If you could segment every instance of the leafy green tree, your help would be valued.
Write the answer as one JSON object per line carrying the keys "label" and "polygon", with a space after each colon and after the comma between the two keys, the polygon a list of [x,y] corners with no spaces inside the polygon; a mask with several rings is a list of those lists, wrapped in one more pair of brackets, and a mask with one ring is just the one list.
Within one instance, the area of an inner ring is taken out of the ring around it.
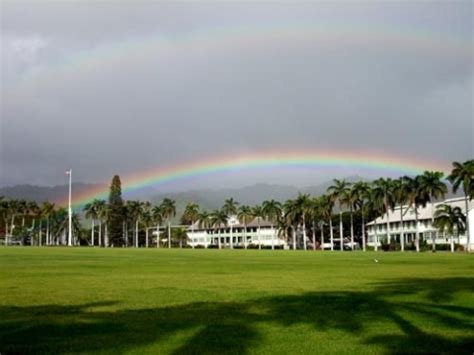
{"label": "leafy green tree", "polygon": [[345,180],[333,179],[333,185],[328,187],[327,191],[332,197],[334,201],[338,200],[340,209],[339,213],[339,217],[340,245],[340,250],[343,251],[343,227],[342,216],[345,198],[350,188],[350,183]]}
{"label": "leafy green tree", "polygon": [[295,205],[297,213],[297,214],[300,218],[299,222],[302,228],[303,236],[303,247],[305,251],[307,249],[306,234],[306,218],[311,212],[311,200],[309,195],[307,194],[299,194],[295,201]]}
{"label": "leafy green tree", "polygon": [[122,199],[121,186],[121,181],[119,176],[115,175],[112,180],[110,188],[109,199],[108,204],[108,208],[104,205],[98,210],[98,214],[104,216],[104,214],[107,214],[107,229],[108,239],[112,245],[117,246],[123,245],[123,232],[124,210],[123,208],[124,204]]}
{"label": "leafy green tree", "polygon": [[[262,203],[262,211],[266,219],[271,223],[271,228],[273,232],[274,227],[274,224],[281,218],[282,214],[282,207],[281,203],[273,199],[269,200],[267,200]],[[271,247],[273,251],[274,249],[274,237],[272,237],[272,243]]]}
{"label": "leafy green tree", "polygon": [[447,204],[437,205],[436,211],[434,215],[435,220],[433,225],[437,228],[442,232],[446,232],[450,235],[451,243],[451,252],[454,252],[454,233],[458,236],[466,230],[466,224],[467,220],[460,207],[453,207]]}
{"label": "leafy green tree", "polygon": [[464,194],[466,217],[466,232],[467,240],[466,251],[470,251],[470,234],[468,212],[469,212],[468,203],[468,199],[471,200],[474,198],[474,160],[468,160],[463,163],[457,162],[452,163],[453,167],[451,172],[448,178],[452,185],[453,192],[456,193],[462,185]]}

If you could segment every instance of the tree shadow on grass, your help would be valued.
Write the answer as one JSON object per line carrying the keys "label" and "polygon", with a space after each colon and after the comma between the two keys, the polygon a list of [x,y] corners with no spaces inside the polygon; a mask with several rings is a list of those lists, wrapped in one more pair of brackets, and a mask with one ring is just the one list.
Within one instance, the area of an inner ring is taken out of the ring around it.
{"label": "tree shadow on grass", "polygon": [[[297,324],[306,324],[314,328],[314,332],[340,331],[356,337],[361,344],[376,345],[387,353],[471,353],[474,348],[473,327],[474,308],[448,304],[460,292],[472,293],[474,289],[474,278],[447,278],[440,279],[399,280],[375,285],[373,291],[319,292],[261,298],[244,302],[228,303],[209,303],[203,302],[167,307],[110,311],[106,307],[117,306],[114,302],[93,303],[74,306],[59,306],[51,305],[27,307],[0,307],[0,353],[19,352],[23,353],[80,352],[87,353],[101,351],[122,353],[143,346],[168,342],[171,337],[182,336],[171,343],[173,354],[210,353],[227,353],[242,354],[250,352],[256,346],[273,341],[259,332],[260,327],[268,323],[288,328]],[[398,330],[393,333],[373,332],[372,325],[378,322]],[[454,331],[456,335],[445,335],[444,331]],[[426,330],[425,324],[431,324],[431,332]],[[298,351],[298,344],[294,343],[294,351]]]}

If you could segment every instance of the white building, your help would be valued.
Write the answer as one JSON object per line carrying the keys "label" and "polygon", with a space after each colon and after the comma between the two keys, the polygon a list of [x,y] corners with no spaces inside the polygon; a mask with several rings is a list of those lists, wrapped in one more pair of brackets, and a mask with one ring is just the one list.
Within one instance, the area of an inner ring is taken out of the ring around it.
{"label": "white building", "polygon": [[187,230],[188,240],[188,245],[196,247],[206,247],[213,246],[218,247],[220,243],[222,248],[227,248],[231,246],[244,248],[247,245],[266,247],[285,248],[287,247],[287,242],[278,236],[278,229],[266,220],[260,219],[260,224],[256,218],[252,222],[248,223],[246,227],[238,221],[236,217],[231,217],[228,222],[228,226],[223,225],[210,228],[201,228],[197,222]]}
{"label": "white building", "polygon": [[[432,233],[435,233],[435,244],[451,244],[451,236],[440,232],[432,226],[432,218],[437,206],[441,204],[448,204],[454,207],[460,207],[463,213],[466,214],[465,202],[464,198],[452,198],[444,201],[433,203],[429,203],[424,207],[418,207],[418,227],[420,242],[425,240],[428,244],[432,244]],[[400,211],[400,207],[398,206],[389,212],[389,235],[387,235],[387,213],[377,219],[366,224],[368,238],[367,245],[374,246],[376,242],[380,246],[382,242],[397,241],[399,244],[402,231]],[[414,208],[408,208],[408,206],[403,206],[403,230],[405,245],[409,245],[416,240],[416,221]],[[473,241],[474,233],[474,201],[469,201],[468,204],[471,241],[471,250],[474,245]],[[467,241],[466,233],[454,237],[454,243],[459,244],[466,245]]]}

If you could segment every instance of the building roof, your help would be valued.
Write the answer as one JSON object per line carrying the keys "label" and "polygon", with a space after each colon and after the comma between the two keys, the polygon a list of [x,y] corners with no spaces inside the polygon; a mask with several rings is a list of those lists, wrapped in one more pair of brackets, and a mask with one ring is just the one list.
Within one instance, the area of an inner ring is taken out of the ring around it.
{"label": "building roof", "polygon": [[[429,203],[424,207],[418,207],[418,220],[431,219],[433,214],[436,210],[436,206],[443,204],[448,204],[454,207],[460,207],[463,212],[465,212],[465,201],[463,197],[458,198],[446,199],[446,200],[433,203]],[[408,205],[403,205],[403,220],[408,221],[415,220],[415,211],[413,207],[408,208]],[[389,211],[389,222],[400,222],[400,205]],[[382,224],[387,223],[387,214],[384,215],[366,224],[368,226],[375,224]],[[468,210],[474,208],[474,201],[468,201]]]}

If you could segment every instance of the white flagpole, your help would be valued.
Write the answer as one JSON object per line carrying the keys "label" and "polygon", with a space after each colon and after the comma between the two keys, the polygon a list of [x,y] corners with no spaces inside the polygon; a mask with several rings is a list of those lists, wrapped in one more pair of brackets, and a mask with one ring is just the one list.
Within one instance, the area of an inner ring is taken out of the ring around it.
{"label": "white flagpole", "polygon": [[70,169],[66,172],[69,176],[69,192],[68,211],[68,246],[72,246],[72,214],[71,199],[71,195],[72,175],[72,169]]}

